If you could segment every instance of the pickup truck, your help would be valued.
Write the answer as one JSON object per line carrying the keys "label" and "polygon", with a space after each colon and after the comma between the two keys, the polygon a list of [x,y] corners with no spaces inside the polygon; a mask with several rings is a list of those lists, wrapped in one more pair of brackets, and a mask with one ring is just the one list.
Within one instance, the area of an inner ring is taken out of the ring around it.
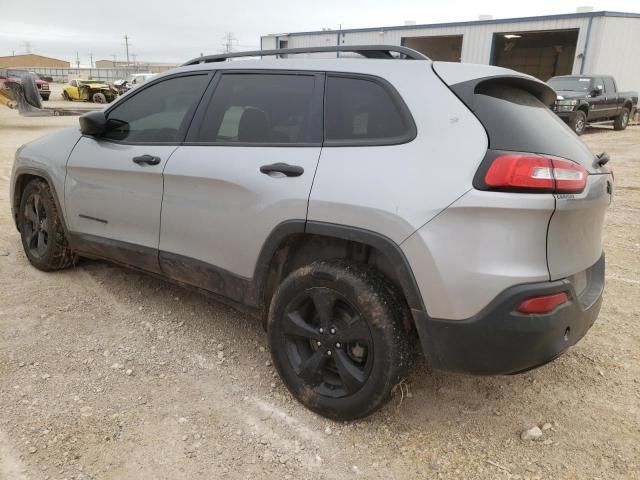
{"label": "pickup truck", "polygon": [[[29,72],[28,70],[18,69],[8,69],[0,68],[0,84],[9,81],[19,81],[19,79],[33,72]],[[44,81],[36,74],[36,85],[39,93],[42,99],[46,101],[49,100],[51,91],[48,82]]]}
{"label": "pickup truck", "polygon": [[614,130],[624,130],[627,126],[630,118],[636,110],[638,102],[638,92],[619,92],[615,79],[611,76],[600,75],[578,76],[553,76],[547,83],[557,92],[557,99],[552,107],[553,111],[571,127],[578,136],[582,134],[588,122],[591,123],[613,121]]}

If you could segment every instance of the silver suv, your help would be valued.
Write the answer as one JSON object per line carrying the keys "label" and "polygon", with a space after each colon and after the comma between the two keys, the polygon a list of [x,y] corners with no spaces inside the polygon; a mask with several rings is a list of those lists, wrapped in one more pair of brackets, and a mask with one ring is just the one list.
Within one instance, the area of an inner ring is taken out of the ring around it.
{"label": "silver suv", "polygon": [[[353,419],[371,414],[389,398],[395,386],[408,376],[418,338],[427,361],[435,368],[482,374],[518,373],[553,360],[583,337],[599,313],[604,282],[604,260],[601,241],[603,218],[611,200],[613,176],[605,166],[607,155],[594,155],[548,107],[557,97],[550,87],[532,77],[492,66],[434,62],[410,49],[386,46],[342,46],[201,57],[155,78],[119,99],[105,110],[84,115],[79,126],[34,141],[18,150],[12,176],[11,205],[27,257],[36,268],[47,271],[70,267],[78,257],[102,258],[160,276],[238,306],[249,307],[264,319],[274,364],[291,393],[311,410],[335,419]],[[350,50],[339,58],[289,58],[224,61],[235,56],[278,55]]]}

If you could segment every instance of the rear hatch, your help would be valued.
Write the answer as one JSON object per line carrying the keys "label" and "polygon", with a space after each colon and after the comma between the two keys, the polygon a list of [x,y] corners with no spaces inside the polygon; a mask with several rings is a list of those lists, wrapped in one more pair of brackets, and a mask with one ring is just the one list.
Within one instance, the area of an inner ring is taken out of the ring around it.
{"label": "rear hatch", "polygon": [[[452,90],[474,113],[486,129],[489,140],[489,149],[474,181],[474,188],[553,195],[556,207],[550,216],[547,235],[547,262],[551,281],[582,273],[596,263],[602,254],[602,229],[605,212],[611,201],[613,179],[607,167],[599,164],[599,158],[548,108],[556,100],[556,94],[549,86],[535,78],[504,69],[466,65],[456,68],[455,64],[436,62],[433,69]],[[520,172],[534,173],[534,177],[526,178],[512,176],[518,167]],[[505,182],[509,168],[512,183]],[[499,165],[491,166],[500,156]],[[491,168],[493,177],[486,181]]]}

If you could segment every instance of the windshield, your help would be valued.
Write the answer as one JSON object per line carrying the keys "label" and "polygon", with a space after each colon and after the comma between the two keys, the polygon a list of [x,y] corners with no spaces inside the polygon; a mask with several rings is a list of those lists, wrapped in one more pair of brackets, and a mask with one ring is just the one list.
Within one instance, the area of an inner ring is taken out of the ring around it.
{"label": "windshield", "polygon": [[565,91],[588,92],[591,90],[592,79],[588,77],[554,77],[549,80],[548,84],[557,91]]}

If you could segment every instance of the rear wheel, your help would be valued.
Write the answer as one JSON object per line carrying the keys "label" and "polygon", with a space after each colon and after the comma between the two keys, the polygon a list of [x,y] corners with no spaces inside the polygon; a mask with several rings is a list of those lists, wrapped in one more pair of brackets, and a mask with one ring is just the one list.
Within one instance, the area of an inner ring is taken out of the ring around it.
{"label": "rear wheel", "polygon": [[622,130],[626,129],[628,125],[630,112],[628,108],[624,108],[621,112],[619,116],[614,120],[614,129],[617,130]]}
{"label": "rear wheel", "polygon": [[587,119],[586,115],[582,110],[577,111],[571,126],[574,131],[577,135],[581,135],[586,127],[586,123]]}
{"label": "rear wheel", "polygon": [[33,266],[44,271],[58,270],[69,267],[73,263],[74,257],[69,247],[55,202],[48,184],[42,180],[37,179],[31,181],[25,188],[21,198],[18,218],[23,248],[28,259]]}
{"label": "rear wheel", "polygon": [[412,363],[412,350],[411,335],[407,328],[408,309],[392,285],[378,272],[368,267],[339,260],[329,261],[317,261],[290,274],[276,291],[269,312],[268,333],[273,361],[288,389],[305,406],[319,414],[333,419],[350,420],[366,416],[374,412],[390,399],[392,390],[406,375]]}

